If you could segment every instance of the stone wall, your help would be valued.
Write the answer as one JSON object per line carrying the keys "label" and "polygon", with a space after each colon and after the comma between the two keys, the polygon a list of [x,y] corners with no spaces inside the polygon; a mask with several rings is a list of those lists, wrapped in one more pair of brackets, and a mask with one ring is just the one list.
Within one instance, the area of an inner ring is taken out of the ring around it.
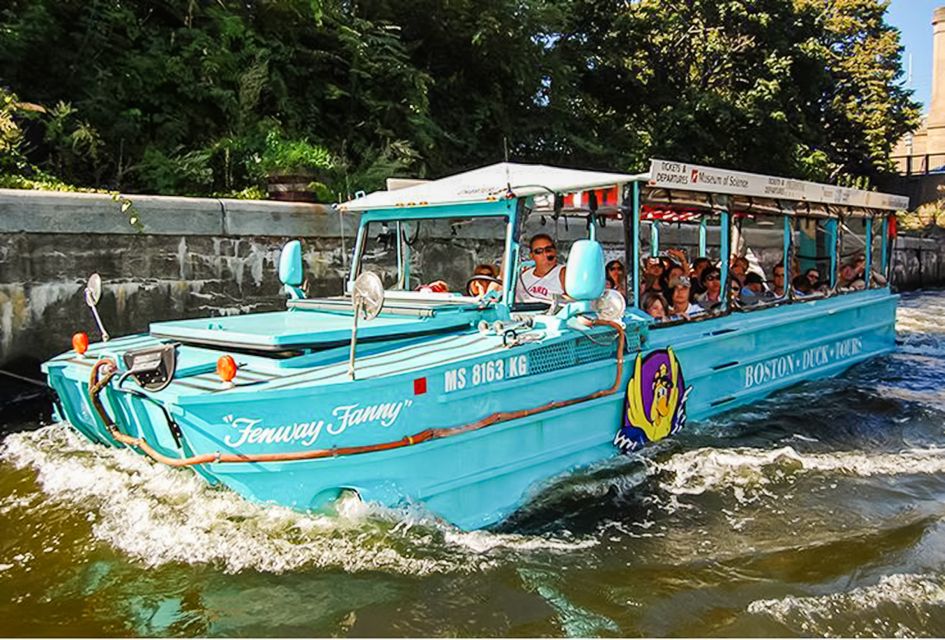
{"label": "stone wall", "polygon": [[[338,213],[320,205],[231,200],[129,196],[144,228],[141,234],[131,227],[119,203],[108,196],[0,190],[0,367],[34,370],[37,363],[70,348],[71,334],[82,329],[98,340],[92,315],[83,302],[82,291],[89,273],[100,272],[104,283],[100,312],[109,333],[117,336],[146,330],[150,321],[280,309],[285,305],[276,273],[280,248],[288,239],[302,238],[311,295],[341,294],[357,227],[357,217]],[[929,287],[945,284],[945,247],[936,241],[901,238],[898,244],[894,283],[901,288]],[[493,250],[464,238],[446,235],[429,251],[449,249],[455,267],[447,274],[459,279]],[[548,232],[562,240],[562,245],[587,233],[583,224],[557,224],[531,219],[525,233]],[[622,258],[620,225],[611,224],[600,234],[609,258]]]}
{"label": "stone wall", "polygon": [[150,321],[279,309],[285,307],[277,272],[280,248],[289,238],[305,238],[304,257],[313,295],[341,294],[350,250],[357,229],[357,220],[318,205],[227,200],[129,196],[145,229],[137,233],[118,204],[109,196],[0,190],[0,368],[25,360],[28,366],[70,348],[71,334],[82,329],[99,339],[91,313],[81,295],[89,273],[99,272],[104,282],[100,311],[105,326],[113,336],[146,330]]}

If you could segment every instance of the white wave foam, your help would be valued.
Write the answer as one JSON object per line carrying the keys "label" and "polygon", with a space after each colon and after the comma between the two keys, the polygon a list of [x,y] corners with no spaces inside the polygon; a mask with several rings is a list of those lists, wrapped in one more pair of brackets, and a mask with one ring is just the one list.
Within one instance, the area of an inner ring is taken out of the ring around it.
{"label": "white wave foam", "polygon": [[741,502],[766,494],[765,485],[792,479],[803,472],[830,472],[863,477],[908,474],[945,474],[945,451],[938,449],[909,450],[897,453],[862,453],[858,452],[800,453],[790,446],[771,450],[752,448],[721,449],[703,448],[683,452],[653,466],[650,474],[661,476],[661,488],[677,495],[696,495],[711,491],[733,489]]}
{"label": "white wave foam", "polygon": [[348,571],[381,570],[418,575],[449,572],[472,572],[494,565],[500,552],[555,552],[586,548],[597,543],[591,539],[574,539],[458,531],[417,510],[393,510],[345,499],[337,506],[337,515],[301,513],[282,507],[250,503],[229,490],[210,487],[191,471],[160,466],[129,450],[108,449],[89,442],[63,422],[36,431],[13,434],[4,440],[0,456],[19,467],[35,467],[42,490],[56,501],[85,510],[95,536],[150,566],[175,562],[220,564],[228,573],[249,569],[278,573],[303,567],[338,567]]}
{"label": "white wave foam", "polygon": [[[836,636],[886,636],[905,637],[928,634],[923,628],[928,619],[929,606],[945,606],[945,577],[940,576],[909,574],[895,574],[882,577],[877,584],[820,596],[788,596],[784,598],[752,601],[747,608],[749,613],[769,616],[786,625],[797,628],[805,634]],[[894,622],[889,614],[891,609],[900,612],[904,610],[912,614],[918,628],[912,630],[901,623],[901,615],[895,616],[900,622]]]}

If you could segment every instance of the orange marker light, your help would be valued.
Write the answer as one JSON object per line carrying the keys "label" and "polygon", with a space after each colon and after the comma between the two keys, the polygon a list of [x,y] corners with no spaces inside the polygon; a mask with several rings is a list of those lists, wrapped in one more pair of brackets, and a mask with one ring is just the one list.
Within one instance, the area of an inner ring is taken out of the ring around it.
{"label": "orange marker light", "polygon": [[217,374],[224,383],[231,383],[237,373],[238,367],[232,356],[228,355],[224,355],[217,360],[216,371]]}
{"label": "orange marker light", "polygon": [[72,347],[79,355],[83,355],[87,352],[89,345],[89,339],[87,334],[83,332],[77,332],[72,337]]}

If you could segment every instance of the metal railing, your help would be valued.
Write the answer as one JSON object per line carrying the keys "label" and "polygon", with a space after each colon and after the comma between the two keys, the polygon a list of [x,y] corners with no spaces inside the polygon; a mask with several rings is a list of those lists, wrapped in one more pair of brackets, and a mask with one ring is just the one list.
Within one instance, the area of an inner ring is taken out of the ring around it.
{"label": "metal railing", "polygon": [[910,176],[917,175],[925,175],[941,173],[945,173],[945,153],[937,154],[920,154],[897,156],[892,156],[891,159],[896,165],[896,172],[900,175]]}

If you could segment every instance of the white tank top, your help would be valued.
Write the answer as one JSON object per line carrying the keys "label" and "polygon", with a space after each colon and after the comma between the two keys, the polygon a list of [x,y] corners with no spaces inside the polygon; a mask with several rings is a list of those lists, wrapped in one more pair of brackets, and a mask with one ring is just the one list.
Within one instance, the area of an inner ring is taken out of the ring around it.
{"label": "white tank top", "polygon": [[565,293],[561,283],[560,273],[565,265],[557,265],[542,277],[535,276],[534,267],[525,270],[521,275],[517,285],[516,300],[520,302],[550,302],[553,294],[560,297]]}

